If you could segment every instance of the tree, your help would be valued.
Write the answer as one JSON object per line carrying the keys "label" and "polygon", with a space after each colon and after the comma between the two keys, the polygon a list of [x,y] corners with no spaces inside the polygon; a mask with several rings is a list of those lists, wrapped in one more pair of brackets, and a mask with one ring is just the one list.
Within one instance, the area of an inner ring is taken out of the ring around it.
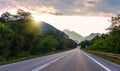
{"label": "tree", "polygon": [[87,48],[89,45],[89,41],[87,40],[80,42],[80,44],[78,44],[82,47],[80,48]]}
{"label": "tree", "polygon": [[2,23],[0,23],[0,61],[2,59],[6,59],[10,53],[9,48],[11,47],[13,35],[14,35],[14,32],[5,25]]}
{"label": "tree", "polygon": [[3,13],[0,18],[1,23],[2,22],[9,21],[10,19],[11,14],[8,12],[4,13]]}
{"label": "tree", "polygon": [[111,18],[111,23],[112,23],[110,27],[107,28],[107,30],[111,30],[116,29],[114,28],[120,29],[120,14],[119,14],[116,16]]}
{"label": "tree", "polygon": [[31,19],[32,17],[30,12],[27,12],[21,9],[18,9],[17,13],[20,18],[21,21],[21,19],[24,20]]}
{"label": "tree", "polygon": [[41,48],[42,52],[44,52],[55,51],[59,44],[59,42],[57,40],[52,37],[54,36],[47,36],[41,40]]}
{"label": "tree", "polygon": [[90,41],[89,48],[87,49],[92,50],[103,51],[107,52],[120,53],[120,14],[115,17],[110,18],[112,19],[111,23],[112,23],[110,27],[109,26],[107,30],[109,30],[109,33],[108,34],[104,34],[100,37],[95,39],[92,41]]}
{"label": "tree", "polygon": [[45,31],[47,32],[43,35],[40,34],[40,30],[39,29],[36,25],[36,22],[33,20],[30,12],[26,12],[23,10],[19,9],[17,12],[17,14],[15,15],[10,14],[9,12],[3,13],[1,17],[0,18],[0,62],[5,60],[7,61],[11,59],[19,58],[25,56],[34,55],[42,53],[55,52],[53,51],[63,50],[67,48],[68,49],[75,48],[76,44],[73,40],[69,39],[66,34],[60,31]]}

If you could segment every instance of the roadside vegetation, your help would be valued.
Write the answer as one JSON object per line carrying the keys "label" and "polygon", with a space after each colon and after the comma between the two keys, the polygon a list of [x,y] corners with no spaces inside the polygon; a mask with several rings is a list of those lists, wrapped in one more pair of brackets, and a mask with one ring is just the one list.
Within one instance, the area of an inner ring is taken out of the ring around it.
{"label": "roadside vegetation", "polygon": [[[16,61],[23,60],[29,58],[33,58],[35,55],[35,57],[52,53],[59,51],[63,51],[69,49],[75,48],[77,44],[72,40],[64,37],[65,33],[62,32],[58,32],[48,31],[44,33],[46,34],[42,35],[40,33],[40,28],[39,28],[35,25],[36,23],[32,17],[32,16],[30,12],[26,12],[22,10],[19,9],[16,15],[13,15],[8,12],[2,14],[0,18],[0,64],[2,64]],[[17,59],[19,60],[16,60]]]}
{"label": "roadside vegetation", "polygon": [[94,51],[88,50],[84,50],[92,54],[100,57],[113,62],[119,64],[120,64],[120,54],[117,54],[105,52]]}
{"label": "roadside vegetation", "polygon": [[[111,19],[112,25],[106,29],[110,31],[109,32],[108,34],[103,34],[100,36],[95,37],[95,38],[90,41],[86,40],[81,42],[80,44],[81,48],[85,48],[89,50],[93,50],[98,51],[108,52],[120,54],[120,14],[115,17],[112,17]],[[89,47],[86,47],[87,46]]]}
{"label": "roadside vegetation", "polygon": [[[120,54],[120,14],[115,17],[112,17],[111,19],[111,23],[112,23],[110,27],[107,28],[108,31],[109,29],[109,33],[107,34],[103,34],[100,36],[95,37],[95,38],[90,41],[87,40],[83,41],[79,44],[81,47],[83,49],[93,51],[90,53],[92,53],[99,56],[109,60],[117,63],[120,64],[120,58],[115,58],[117,57],[108,56],[111,54],[108,54],[104,55],[99,52],[106,52],[111,53]],[[93,52],[96,51],[100,53]]]}

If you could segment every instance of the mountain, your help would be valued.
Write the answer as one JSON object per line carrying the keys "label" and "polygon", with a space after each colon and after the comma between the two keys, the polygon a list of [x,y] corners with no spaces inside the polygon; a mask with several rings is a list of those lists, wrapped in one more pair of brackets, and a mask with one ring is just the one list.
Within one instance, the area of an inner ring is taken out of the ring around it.
{"label": "mountain", "polygon": [[79,43],[84,40],[84,37],[77,33],[73,31],[71,31],[67,29],[63,30],[63,32],[67,34],[70,38],[71,39],[77,42],[78,43]]}
{"label": "mountain", "polygon": [[57,32],[61,31],[51,25],[45,22],[41,22],[39,23],[40,33],[43,34],[48,31],[51,30],[49,31]]}
{"label": "mountain", "polygon": [[91,33],[89,36],[85,37],[85,40],[89,40],[89,41],[97,37],[98,35],[98,37],[102,35],[99,33]]}
{"label": "mountain", "polygon": [[41,22],[39,23],[40,33],[43,34],[48,31],[52,31],[56,33],[64,34],[64,37],[68,39],[70,38],[71,39],[78,43],[79,43],[84,40],[91,40],[95,38],[96,37],[102,35],[99,33],[93,33],[86,37],[84,37],[77,33],[73,31],[71,31],[67,29],[63,30],[63,32],[59,30],[51,25],[45,22]]}
{"label": "mountain", "polygon": [[51,25],[45,22],[40,22],[39,25],[40,30],[40,34],[43,34],[47,32],[47,31],[51,31],[57,34],[57,36],[62,36],[60,37],[64,36],[62,37],[69,39],[69,36],[63,32],[59,30]]}

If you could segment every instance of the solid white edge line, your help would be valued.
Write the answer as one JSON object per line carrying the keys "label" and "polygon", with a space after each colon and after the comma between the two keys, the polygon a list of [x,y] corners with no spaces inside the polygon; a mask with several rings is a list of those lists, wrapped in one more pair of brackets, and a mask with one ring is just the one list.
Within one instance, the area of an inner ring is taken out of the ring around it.
{"label": "solid white edge line", "polygon": [[51,61],[38,67],[38,68],[33,69],[32,71],[38,71],[44,68],[57,61],[61,59],[67,55],[63,55],[65,56],[62,56]]}
{"label": "solid white edge line", "polygon": [[106,70],[109,71],[113,71],[111,70],[99,62],[93,58],[89,56],[89,55],[82,51],[81,52],[89,58],[102,67]]}

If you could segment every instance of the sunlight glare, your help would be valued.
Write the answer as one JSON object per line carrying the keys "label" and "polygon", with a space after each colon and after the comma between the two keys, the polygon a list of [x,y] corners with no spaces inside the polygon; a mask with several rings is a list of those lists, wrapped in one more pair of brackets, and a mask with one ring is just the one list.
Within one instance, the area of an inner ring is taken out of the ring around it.
{"label": "sunlight glare", "polygon": [[40,16],[39,15],[37,16],[38,15],[33,15],[33,17],[36,22],[40,22],[41,20],[40,21]]}
{"label": "sunlight glare", "polygon": [[105,33],[109,31],[105,30],[108,26],[109,28],[110,22],[106,21],[111,18],[107,17],[101,17],[93,16],[95,17],[87,16],[57,16],[53,15],[55,16],[51,15],[36,15],[34,16],[36,21],[38,22],[42,21],[46,22],[62,31],[62,30],[67,29],[72,30],[70,31],[74,31],[84,36],[86,36],[90,34],[91,33]]}

